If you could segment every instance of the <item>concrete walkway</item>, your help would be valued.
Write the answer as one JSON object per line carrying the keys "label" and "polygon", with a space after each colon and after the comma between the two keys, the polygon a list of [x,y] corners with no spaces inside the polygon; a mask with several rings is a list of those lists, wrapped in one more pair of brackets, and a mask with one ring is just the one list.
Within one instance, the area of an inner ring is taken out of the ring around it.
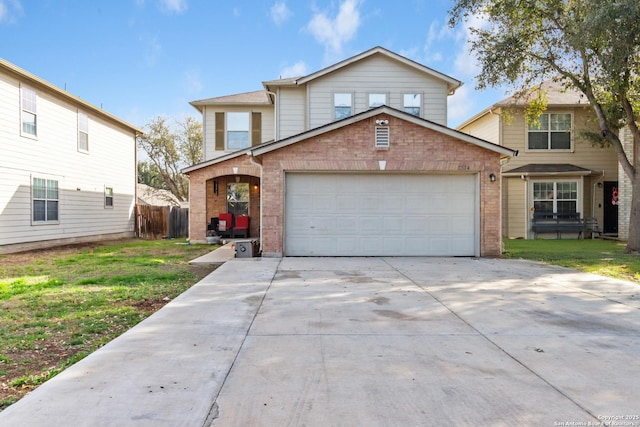
{"label": "concrete walkway", "polygon": [[525,261],[459,258],[304,258],[260,259],[232,259],[148,319],[93,354],[74,365],[0,414],[0,426],[269,426],[576,425],[616,420],[640,425],[640,291],[639,285]]}

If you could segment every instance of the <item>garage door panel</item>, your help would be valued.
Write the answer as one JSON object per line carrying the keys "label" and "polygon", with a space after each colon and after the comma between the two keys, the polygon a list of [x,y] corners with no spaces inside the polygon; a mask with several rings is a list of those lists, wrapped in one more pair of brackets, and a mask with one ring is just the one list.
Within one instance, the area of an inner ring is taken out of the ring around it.
{"label": "garage door panel", "polygon": [[321,256],[430,255],[475,255],[478,245],[477,229],[478,207],[475,175],[395,175],[373,174],[321,174],[287,173],[286,180],[285,220],[285,255]]}

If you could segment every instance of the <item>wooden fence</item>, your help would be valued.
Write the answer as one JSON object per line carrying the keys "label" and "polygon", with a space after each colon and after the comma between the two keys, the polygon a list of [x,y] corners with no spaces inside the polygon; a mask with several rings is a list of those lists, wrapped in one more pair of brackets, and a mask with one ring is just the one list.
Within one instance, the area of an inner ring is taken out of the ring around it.
{"label": "wooden fence", "polygon": [[189,209],[169,206],[136,205],[136,236],[142,238],[165,238],[188,237],[188,227]]}

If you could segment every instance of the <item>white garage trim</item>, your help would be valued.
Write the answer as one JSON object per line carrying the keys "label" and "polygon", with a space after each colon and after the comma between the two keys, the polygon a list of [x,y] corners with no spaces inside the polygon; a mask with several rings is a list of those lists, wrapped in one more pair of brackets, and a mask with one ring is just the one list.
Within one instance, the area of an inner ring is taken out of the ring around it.
{"label": "white garage trim", "polygon": [[378,173],[318,173],[286,172],[285,180],[284,252],[285,256],[479,256],[480,241],[479,234],[479,174],[400,174]]}

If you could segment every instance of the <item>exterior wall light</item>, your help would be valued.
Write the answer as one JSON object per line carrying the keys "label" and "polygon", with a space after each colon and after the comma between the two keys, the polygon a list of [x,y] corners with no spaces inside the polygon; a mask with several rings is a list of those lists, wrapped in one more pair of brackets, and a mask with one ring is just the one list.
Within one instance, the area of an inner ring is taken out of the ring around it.
{"label": "exterior wall light", "polygon": [[497,178],[495,174],[494,173],[490,173],[489,176],[489,178],[491,182],[495,182]]}

